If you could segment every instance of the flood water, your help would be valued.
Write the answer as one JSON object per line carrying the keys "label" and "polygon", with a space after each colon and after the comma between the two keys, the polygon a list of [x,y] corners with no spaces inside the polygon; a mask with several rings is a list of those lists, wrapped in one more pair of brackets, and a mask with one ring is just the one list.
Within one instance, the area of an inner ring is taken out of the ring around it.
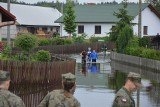
{"label": "flood water", "polygon": [[100,57],[96,64],[90,64],[88,63],[84,65],[81,64],[80,56],[79,55],[75,55],[71,58],[75,58],[77,63],[76,66],[77,86],[75,94],[75,97],[80,101],[81,105],[81,107],[111,107],[115,96],[115,93],[124,85],[127,74],[129,71],[140,73],[142,76],[142,81],[143,87],[144,88],[140,89],[140,94],[141,95],[137,96],[137,92],[133,92],[133,96],[136,102],[137,107],[160,107],[160,71],[150,70],[152,69],[141,68],[134,66],[123,64],[118,62],[110,61],[109,59],[103,60],[103,57]]}

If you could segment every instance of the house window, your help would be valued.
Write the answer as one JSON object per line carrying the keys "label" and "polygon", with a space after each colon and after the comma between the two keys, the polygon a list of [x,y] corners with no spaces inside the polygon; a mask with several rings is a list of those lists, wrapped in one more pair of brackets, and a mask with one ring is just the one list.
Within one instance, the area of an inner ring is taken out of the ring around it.
{"label": "house window", "polygon": [[84,27],[85,26],[82,25],[78,26],[78,34],[84,33]]}
{"label": "house window", "polygon": [[95,34],[101,34],[101,26],[95,26]]}
{"label": "house window", "polygon": [[143,33],[144,35],[148,35],[148,26],[144,26],[143,29]]}

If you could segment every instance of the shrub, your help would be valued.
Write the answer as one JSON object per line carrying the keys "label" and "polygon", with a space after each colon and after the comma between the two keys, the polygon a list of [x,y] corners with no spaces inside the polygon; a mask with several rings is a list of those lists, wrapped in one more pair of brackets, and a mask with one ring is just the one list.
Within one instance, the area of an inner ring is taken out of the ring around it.
{"label": "shrub", "polygon": [[38,40],[38,45],[40,46],[44,46],[51,45],[51,44],[49,40],[45,38],[42,38]]}
{"label": "shrub", "polygon": [[37,61],[43,61],[47,62],[51,61],[51,55],[49,51],[41,50],[36,53],[37,57]]}
{"label": "shrub", "polygon": [[72,39],[71,38],[68,38],[64,39],[64,44],[72,44]]}
{"label": "shrub", "polygon": [[99,38],[94,36],[91,36],[89,39],[90,42],[93,43],[98,42]]}
{"label": "shrub", "polygon": [[157,54],[156,50],[150,49],[144,49],[142,52],[142,57],[152,59],[157,59]]}
{"label": "shrub", "polygon": [[139,38],[135,36],[131,39],[130,39],[127,46],[130,47],[139,47]]}
{"label": "shrub", "polygon": [[125,53],[129,55],[137,56],[141,57],[142,55],[143,48],[137,47],[128,47],[125,49]]}
{"label": "shrub", "polygon": [[151,42],[150,38],[146,37],[142,37],[144,38],[139,38],[139,46],[142,47],[151,47]]}
{"label": "shrub", "polygon": [[21,49],[25,52],[28,52],[28,54],[31,50],[32,49],[37,46],[38,43],[37,38],[35,35],[29,34],[23,34],[18,36],[17,36],[15,40],[15,46]]}
{"label": "shrub", "polygon": [[64,45],[64,39],[59,37],[56,37],[52,38],[52,45]]}
{"label": "shrub", "polygon": [[2,57],[10,58],[11,57],[11,53],[12,51],[11,47],[10,47],[6,45],[4,47],[3,45],[2,53]]}

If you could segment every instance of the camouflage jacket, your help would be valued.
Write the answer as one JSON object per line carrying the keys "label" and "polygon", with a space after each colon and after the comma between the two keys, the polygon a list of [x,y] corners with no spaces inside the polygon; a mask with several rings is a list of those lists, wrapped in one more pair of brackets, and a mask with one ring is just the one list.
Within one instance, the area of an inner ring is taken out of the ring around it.
{"label": "camouflage jacket", "polygon": [[24,103],[23,103],[22,99],[9,91],[5,89],[0,89],[0,107],[25,107]]}
{"label": "camouflage jacket", "polygon": [[117,92],[117,93],[114,101],[112,107],[135,107],[135,102],[133,98],[129,92],[123,87]]}
{"label": "camouflage jacket", "polygon": [[69,97],[66,97],[64,94],[64,90],[53,90],[52,92],[48,93],[38,106],[39,107],[80,107],[80,104],[76,98],[71,94],[70,93]]}

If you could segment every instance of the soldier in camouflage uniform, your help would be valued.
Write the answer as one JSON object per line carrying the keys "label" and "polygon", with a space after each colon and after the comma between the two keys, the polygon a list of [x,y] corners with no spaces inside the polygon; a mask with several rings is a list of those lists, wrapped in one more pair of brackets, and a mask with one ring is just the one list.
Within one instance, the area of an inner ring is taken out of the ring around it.
{"label": "soldier in camouflage uniform", "polygon": [[10,85],[10,74],[9,72],[0,70],[0,107],[25,107],[25,106],[21,98],[17,96],[9,91],[8,90],[8,89]]}
{"label": "soldier in camouflage uniform", "polygon": [[74,75],[70,73],[65,73],[67,74],[62,74],[62,83],[63,89],[58,90],[54,90],[46,95],[39,105],[37,106],[40,107],[80,107],[80,104],[78,100],[73,96],[76,86],[75,82],[76,78],[75,75]]}
{"label": "soldier in camouflage uniform", "polygon": [[141,85],[142,87],[141,82],[141,78],[140,74],[135,73],[131,72],[128,74],[128,76],[125,84],[117,93],[115,99],[113,103],[112,107],[135,107],[135,102],[132,96],[131,97],[131,93],[136,91],[136,90],[140,89]]}

